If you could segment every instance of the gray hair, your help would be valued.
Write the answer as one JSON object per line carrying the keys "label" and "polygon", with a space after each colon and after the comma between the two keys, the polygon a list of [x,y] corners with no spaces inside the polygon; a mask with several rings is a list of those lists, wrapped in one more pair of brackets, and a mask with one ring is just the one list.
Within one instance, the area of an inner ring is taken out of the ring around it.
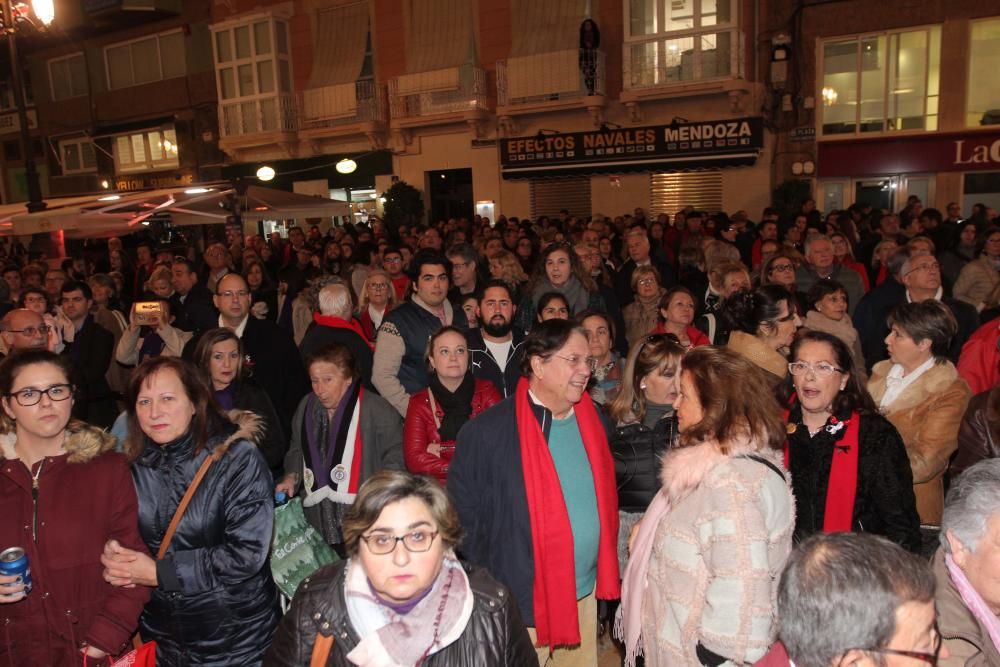
{"label": "gray hair", "polygon": [[323,315],[337,317],[347,320],[351,320],[353,309],[353,300],[349,289],[343,284],[336,283],[327,285],[320,290],[318,297],[319,312]]}
{"label": "gray hair", "polygon": [[464,262],[469,262],[476,263],[478,260],[478,255],[474,247],[468,243],[459,243],[451,246],[446,252],[446,256],[450,261],[454,258],[459,258]]}
{"label": "gray hair", "polygon": [[954,480],[946,496],[939,539],[946,552],[951,553],[951,547],[945,535],[950,531],[957,540],[969,551],[974,552],[985,533],[989,519],[1000,511],[1000,459],[986,459],[970,467]]}
{"label": "gray hair", "polygon": [[934,599],[935,580],[928,562],[884,538],[864,533],[830,533],[815,535],[801,543],[789,557],[779,584],[777,605],[778,635],[797,667],[827,667],[850,649],[871,649],[885,647],[896,632],[896,610],[905,603],[913,601],[930,602]]}
{"label": "gray hair", "polygon": [[806,237],[803,247],[805,256],[808,260],[811,246],[818,242],[826,241],[832,244],[832,240],[828,236],[821,234],[814,234]]}

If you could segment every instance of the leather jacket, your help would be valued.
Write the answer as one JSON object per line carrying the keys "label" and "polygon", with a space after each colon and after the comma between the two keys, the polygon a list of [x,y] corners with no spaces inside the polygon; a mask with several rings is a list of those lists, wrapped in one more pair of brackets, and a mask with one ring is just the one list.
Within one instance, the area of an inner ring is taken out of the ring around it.
{"label": "leather jacket", "polygon": [[671,447],[676,437],[676,418],[672,416],[664,416],[651,429],[640,423],[624,424],[616,427],[609,442],[614,460],[620,511],[638,513],[644,512],[660,488],[659,474],[661,466],[660,460],[665,452]]}
{"label": "leather jacket", "polygon": [[973,396],[969,403],[959,429],[957,450],[950,467],[949,474],[952,480],[967,468],[984,459],[1000,457],[1000,386]]}
{"label": "leather jacket", "polygon": [[[264,667],[303,667],[309,664],[317,634],[334,635],[334,642],[326,663],[327,667],[353,667],[347,656],[361,640],[350,621],[345,599],[346,561],[341,561],[320,569],[303,581],[292,600],[292,606],[282,620],[263,663]],[[513,596],[483,569],[463,563],[475,601],[472,614],[463,633],[458,640],[429,656],[422,664],[426,667],[538,667],[537,657]]]}

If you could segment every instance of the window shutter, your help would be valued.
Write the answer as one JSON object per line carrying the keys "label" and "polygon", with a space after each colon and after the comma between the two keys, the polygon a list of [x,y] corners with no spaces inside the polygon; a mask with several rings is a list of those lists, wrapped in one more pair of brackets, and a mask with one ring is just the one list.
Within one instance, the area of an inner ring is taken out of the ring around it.
{"label": "window shutter", "polygon": [[687,172],[659,173],[651,174],[649,211],[654,216],[663,213],[672,215],[686,206],[709,212],[717,212],[722,210],[722,173],[719,169]]}
{"label": "window shutter", "polygon": [[539,179],[531,180],[531,214],[533,219],[543,216],[555,217],[561,209],[567,209],[572,216],[581,217],[587,217],[591,215],[591,182],[590,177],[581,177],[577,178]]}

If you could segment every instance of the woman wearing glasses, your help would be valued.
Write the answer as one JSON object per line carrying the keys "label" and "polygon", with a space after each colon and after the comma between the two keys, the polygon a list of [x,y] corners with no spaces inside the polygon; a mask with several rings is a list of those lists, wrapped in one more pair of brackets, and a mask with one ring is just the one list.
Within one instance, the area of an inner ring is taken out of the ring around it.
{"label": "woman wearing glasses", "polygon": [[391,279],[387,273],[380,269],[373,269],[369,273],[361,292],[358,309],[358,319],[367,339],[371,342],[375,341],[377,332],[384,318],[397,304],[396,294]]}
{"label": "woman wearing glasses", "polygon": [[652,266],[640,266],[635,269],[631,278],[631,286],[634,296],[634,301],[623,308],[622,312],[626,329],[626,338],[630,347],[655,328],[658,321],[660,301],[665,291],[661,284],[659,271]]}
{"label": "woman wearing glasses", "polygon": [[0,393],[2,401],[0,456],[0,546],[22,548],[31,567],[32,586],[17,576],[0,575],[0,664],[69,666],[82,664],[103,665],[106,657],[120,654],[128,647],[149,592],[146,588],[112,588],[102,577],[101,555],[107,538],[143,554],[147,551],[138,530],[138,507],[126,458],[115,452],[115,439],[96,428],[70,419],[73,393],[66,359],[44,350],[24,350],[0,363]]}
{"label": "woman wearing glasses", "polygon": [[919,550],[921,542],[910,467],[903,441],[895,427],[881,415],[865,388],[849,350],[843,341],[829,333],[805,329],[793,343],[788,367],[796,392],[787,420],[786,460],[791,474],[796,503],[796,542],[818,532],[853,531],[881,535],[914,552]]}
{"label": "woman wearing glasses", "polygon": [[796,269],[801,260],[786,251],[782,251],[774,254],[765,260],[761,267],[759,279],[760,286],[776,284],[782,286],[792,294],[799,312],[805,312],[805,307],[808,302],[805,294],[798,290],[796,282]]}
{"label": "woman wearing glasses", "polygon": [[940,525],[944,496],[943,477],[953,453],[957,450],[960,424],[971,396],[971,391],[947,356],[958,326],[951,310],[938,301],[930,299],[925,301],[904,303],[896,307],[889,316],[890,332],[886,339],[890,359],[875,364],[867,387],[880,410],[897,429],[902,437],[909,456],[918,511],[922,523]]}
{"label": "woman wearing glasses", "polygon": [[395,471],[381,471],[364,483],[343,522],[348,559],[322,568],[304,581],[279,627],[265,662],[272,667],[304,667],[308,665],[389,665],[439,667],[495,667],[537,664],[534,650],[513,596],[483,569],[459,563],[453,551],[462,536],[458,518],[444,489],[428,478]]}

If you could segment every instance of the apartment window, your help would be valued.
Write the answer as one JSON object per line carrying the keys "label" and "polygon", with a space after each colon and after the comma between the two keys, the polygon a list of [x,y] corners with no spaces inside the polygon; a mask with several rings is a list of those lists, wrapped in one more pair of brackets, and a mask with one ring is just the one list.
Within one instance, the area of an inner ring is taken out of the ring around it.
{"label": "apartment window", "polygon": [[985,125],[1000,125],[1000,88],[996,84],[996,75],[1000,68],[1000,17],[972,22],[971,30],[969,77],[967,90],[966,125],[971,127]]}
{"label": "apartment window", "polygon": [[279,130],[293,129],[294,117],[294,104],[291,98],[292,80],[287,21],[267,17],[213,29],[213,43],[218,94],[220,102],[221,130],[224,136]]}
{"label": "apartment window", "polygon": [[[10,79],[0,80],[0,111],[4,111],[16,109],[14,97],[14,88]],[[34,106],[33,91],[29,71],[26,69],[22,71],[22,87],[26,106]]]}
{"label": "apartment window", "polygon": [[116,136],[113,143],[116,173],[126,173],[170,168],[179,166],[175,129],[171,127],[147,130],[142,132]]}
{"label": "apartment window", "polygon": [[93,143],[88,137],[59,141],[59,152],[63,175],[92,172],[96,171],[96,155]]}
{"label": "apartment window", "polygon": [[88,95],[86,63],[82,52],[50,60],[48,66],[52,99],[58,101],[75,97]]}
{"label": "apartment window", "polygon": [[938,127],[940,64],[940,25],[921,29],[836,39],[824,41],[820,48],[821,61],[818,70],[822,75],[819,96],[821,111],[820,129],[823,135],[850,135],[911,130],[935,131]]}
{"label": "apartment window", "polygon": [[186,56],[183,32],[177,30],[110,46],[105,49],[108,85],[110,89],[119,89],[186,75]]}
{"label": "apartment window", "polygon": [[630,0],[624,3],[626,34],[624,51],[626,89],[739,76],[743,75],[743,60],[738,15],[738,6],[735,0]]}

